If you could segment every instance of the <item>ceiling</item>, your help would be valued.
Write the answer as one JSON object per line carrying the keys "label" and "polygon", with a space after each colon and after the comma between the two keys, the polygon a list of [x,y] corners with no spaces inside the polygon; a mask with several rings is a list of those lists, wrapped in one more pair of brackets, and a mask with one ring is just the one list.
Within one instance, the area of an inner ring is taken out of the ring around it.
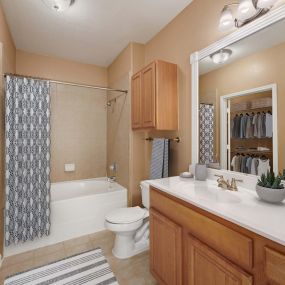
{"label": "ceiling", "polygon": [[165,26],[189,4],[193,1],[191,0],[76,0],[74,4],[65,12],[56,12],[50,9],[40,0],[0,0],[2,4],[17,50],[18,49],[38,54],[54,56],[66,59],[107,67],[126,46],[130,42],[136,42],[145,44]]}
{"label": "ceiling", "polygon": [[285,20],[283,20],[274,24],[263,30],[238,42],[237,42],[232,45],[227,47],[232,50],[232,54],[229,60],[225,63],[220,65],[214,64],[210,57],[205,58],[200,62],[199,66],[199,70],[200,76],[214,70],[221,68],[227,65],[232,63],[237,60],[250,55],[272,47],[285,42]]}

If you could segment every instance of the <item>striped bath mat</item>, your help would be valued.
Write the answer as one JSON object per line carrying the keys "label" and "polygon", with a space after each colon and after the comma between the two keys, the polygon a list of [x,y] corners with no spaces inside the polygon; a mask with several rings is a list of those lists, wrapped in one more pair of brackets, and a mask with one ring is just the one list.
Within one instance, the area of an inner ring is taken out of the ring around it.
{"label": "striped bath mat", "polygon": [[119,285],[106,259],[102,253],[101,247],[97,249],[76,255],[57,262],[24,272],[17,274],[6,279],[4,285],[46,285],[50,284],[63,285],[61,284],[70,285],[100,285]]}

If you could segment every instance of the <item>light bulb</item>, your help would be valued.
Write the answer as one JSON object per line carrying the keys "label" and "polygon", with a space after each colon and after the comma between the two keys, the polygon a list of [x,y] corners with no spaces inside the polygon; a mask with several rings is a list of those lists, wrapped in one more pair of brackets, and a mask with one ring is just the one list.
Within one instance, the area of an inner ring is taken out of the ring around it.
{"label": "light bulb", "polygon": [[243,21],[244,21],[256,15],[256,11],[257,12],[253,4],[252,0],[240,0],[239,3],[237,11],[237,16],[238,20]]}
{"label": "light bulb", "polygon": [[62,12],[66,10],[73,4],[74,0],[42,0],[46,5],[48,7],[53,10],[58,12]]}
{"label": "light bulb", "polygon": [[219,27],[221,31],[223,31],[231,29],[235,26],[235,21],[231,11],[229,7],[227,6],[226,5],[222,11],[220,19]]}
{"label": "light bulb", "polygon": [[258,0],[257,5],[258,8],[262,9],[271,8],[276,2],[276,0]]}
{"label": "light bulb", "polygon": [[215,53],[210,56],[212,60],[215,64],[222,64],[226,62],[230,57],[232,54],[232,50],[228,49],[223,49]]}

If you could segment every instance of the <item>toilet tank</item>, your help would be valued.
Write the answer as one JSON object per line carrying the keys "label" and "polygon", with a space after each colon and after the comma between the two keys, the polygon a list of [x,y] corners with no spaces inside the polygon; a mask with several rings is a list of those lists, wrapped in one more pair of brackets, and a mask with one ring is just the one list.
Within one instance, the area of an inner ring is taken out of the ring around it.
{"label": "toilet tank", "polygon": [[140,184],[142,199],[142,203],[145,208],[148,209],[150,208],[150,203],[149,190],[150,186],[148,182],[149,181],[142,181]]}

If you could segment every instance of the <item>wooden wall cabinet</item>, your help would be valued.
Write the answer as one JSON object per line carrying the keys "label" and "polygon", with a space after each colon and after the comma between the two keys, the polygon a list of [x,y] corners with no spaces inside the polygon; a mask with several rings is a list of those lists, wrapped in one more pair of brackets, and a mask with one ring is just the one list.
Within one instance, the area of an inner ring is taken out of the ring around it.
{"label": "wooden wall cabinet", "polygon": [[163,61],[157,60],[147,66],[137,73],[132,76],[132,102],[131,106],[132,120],[132,129],[144,129],[167,130],[178,130],[178,103],[177,80],[177,65]]}
{"label": "wooden wall cabinet", "polygon": [[153,275],[161,285],[174,285],[178,284],[185,285],[285,285],[285,247],[234,224],[163,192],[151,187],[150,194],[150,267]]}

